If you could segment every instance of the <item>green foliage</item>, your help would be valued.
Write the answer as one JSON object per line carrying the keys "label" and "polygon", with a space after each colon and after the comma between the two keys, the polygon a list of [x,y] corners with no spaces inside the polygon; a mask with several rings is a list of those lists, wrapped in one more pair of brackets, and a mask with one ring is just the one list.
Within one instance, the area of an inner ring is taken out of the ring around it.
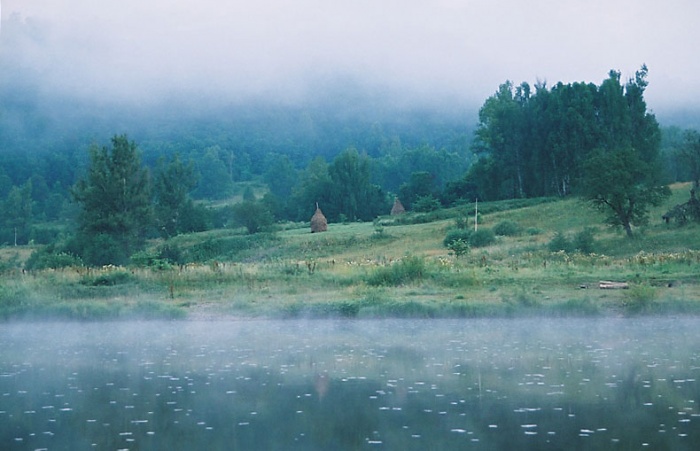
{"label": "green foliage", "polygon": [[562,251],[570,254],[576,252],[583,254],[590,254],[594,252],[596,247],[595,240],[595,229],[591,227],[587,227],[576,233],[571,239],[565,233],[558,231],[547,245],[550,252],[557,252]]}
{"label": "green foliage", "polygon": [[33,218],[32,209],[33,205],[32,198],[32,182],[28,181],[19,187],[15,186],[11,188],[4,202],[0,202],[0,243],[17,244],[28,244],[32,231]]}
{"label": "green foliage", "polygon": [[429,208],[436,203],[424,200],[420,210],[415,204],[420,198],[433,198],[434,183],[433,176],[429,171],[418,171],[411,173],[409,181],[401,185],[399,191],[399,196],[404,206],[410,210],[417,211],[431,211],[436,208]]}
{"label": "green foliage", "polygon": [[176,153],[167,165],[163,159],[159,163],[154,182],[155,215],[157,231],[165,238],[174,236],[180,233],[192,231],[191,210],[194,208],[188,194],[197,185],[197,175],[192,161],[185,165]]}
{"label": "green foliage", "polygon": [[593,206],[602,211],[608,213],[606,220],[609,225],[622,227],[628,236],[632,237],[632,226],[645,225],[648,221],[648,207],[658,205],[671,194],[669,188],[659,182],[660,168],[654,159],[650,161],[643,159],[643,155],[631,148],[626,148],[609,151],[597,150],[587,159],[584,165],[583,193]]}
{"label": "green foliage", "polygon": [[217,145],[204,149],[203,154],[196,158],[196,167],[200,175],[198,184],[193,194],[199,198],[218,199],[222,199],[230,196],[233,192],[232,168],[231,165],[232,154],[223,150]]}
{"label": "green foliage", "polygon": [[142,248],[145,243],[146,235],[152,223],[152,207],[150,195],[150,183],[148,171],[141,166],[140,157],[135,143],[128,141],[126,135],[113,136],[111,149],[106,147],[100,148],[93,146],[90,150],[90,167],[85,177],[78,181],[73,190],[74,199],[81,205],[76,243],[80,255],[86,263],[93,265],[116,264],[125,264],[132,253]]}
{"label": "green foliage", "polygon": [[[565,196],[578,193],[583,187],[588,197],[596,184],[587,179],[595,174],[582,167],[595,149],[616,153],[620,150],[633,149],[639,160],[649,165],[638,172],[649,175],[657,160],[660,134],[658,124],[653,115],[647,112],[643,95],[646,87],[647,67],[643,66],[623,87],[619,72],[610,71],[609,76],[600,86],[582,83],[565,84],[559,83],[548,89],[544,84],[537,84],[534,90],[527,82],[516,86],[510,82],[503,83],[494,94],[485,101],[479,112],[479,121],[474,148],[480,157],[472,166],[460,185],[468,196],[486,200],[546,196]],[[639,177],[635,174],[635,182],[651,186],[657,183],[652,177]],[[608,190],[614,181],[613,177],[604,177],[608,180],[597,189]],[[638,171],[640,165],[635,161],[629,170]],[[608,175],[606,167],[597,164],[597,169]],[[627,193],[632,185],[621,188]]]}
{"label": "green foliage", "polygon": [[55,225],[36,225],[31,228],[30,240],[35,244],[46,244],[46,245],[54,243],[60,238],[63,232],[63,228]]}
{"label": "green foliage", "polygon": [[435,211],[441,208],[440,202],[434,197],[430,194],[416,198],[412,205],[412,209],[416,212],[421,212],[425,213]]}
{"label": "green foliage", "polygon": [[25,264],[25,269],[34,271],[46,269],[55,269],[71,267],[79,267],[83,266],[82,260],[78,257],[61,250],[57,250],[52,246],[47,246],[49,247],[42,248],[33,252]]}
{"label": "green foliage", "polygon": [[696,130],[687,130],[684,134],[683,138],[684,140],[683,144],[677,152],[677,158],[688,174],[693,183],[694,188],[700,188],[700,133]]}
{"label": "green foliage", "polygon": [[446,236],[443,241],[443,246],[449,249],[456,241],[461,241],[464,243],[469,243],[471,235],[473,233],[471,229],[452,229],[447,232]]}
{"label": "green foliage", "polygon": [[233,206],[233,218],[234,222],[246,228],[249,234],[256,234],[272,224],[274,219],[272,214],[263,203],[259,202],[244,201]]}
{"label": "green foliage", "polygon": [[571,253],[575,250],[573,244],[563,231],[557,231],[552,239],[547,246],[550,252],[557,252],[562,251],[567,253]]}
{"label": "green foliage", "polygon": [[469,244],[473,247],[485,247],[495,243],[496,239],[494,232],[490,229],[483,228],[479,228],[477,231],[473,232],[469,238]]}
{"label": "green foliage", "polygon": [[451,241],[447,248],[454,253],[455,256],[460,257],[465,255],[469,252],[470,248],[469,242],[462,239],[457,239]]}
{"label": "green foliage", "polygon": [[515,236],[521,234],[521,227],[517,222],[509,220],[503,220],[494,226],[493,229],[494,234],[498,236]]}
{"label": "green foliage", "polygon": [[490,229],[481,228],[476,231],[473,231],[469,229],[453,229],[449,231],[443,241],[443,245],[454,252],[458,256],[468,253],[470,247],[485,247],[494,243],[496,239],[494,232]]}
{"label": "green foliage", "polygon": [[163,258],[169,258],[168,255],[178,259],[178,263],[221,261],[237,259],[241,257],[245,252],[269,246],[280,239],[271,233],[258,233],[253,235],[241,236],[212,237],[202,240],[200,240],[188,245],[179,245],[175,243],[169,243],[167,248],[162,248],[160,256]]}
{"label": "green foliage", "polygon": [[367,278],[367,284],[374,286],[398,286],[412,283],[416,283],[422,280],[426,273],[425,263],[422,257],[410,256],[402,259],[387,266],[378,268],[371,274]]}
{"label": "green foliage", "polygon": [[344,151],[334,159],[328,170],[332,183],[332,195],[329,207],[331,207],[326,214],[330,222],[334,217],[333,211],[337,210],[337,214],[345,214],[350,221],[361,220],[368,221],[389,210],[388,202],[380,187],[371,183],[371,162],[367,154],[361,154],[356,150],[351,148]]}
{"label": "green foliage", "polygon": [[590,254],[595,252],[595,235],[596,229],[591,227],[587,227],[575,234],[573,241],[573,245],[575,250],[583,254]]}

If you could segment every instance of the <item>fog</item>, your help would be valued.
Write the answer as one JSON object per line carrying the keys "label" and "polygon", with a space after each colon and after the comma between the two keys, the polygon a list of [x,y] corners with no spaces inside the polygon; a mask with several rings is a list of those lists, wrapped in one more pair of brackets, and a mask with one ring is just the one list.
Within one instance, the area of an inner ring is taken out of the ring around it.
{"label": "fog", "polygon": [[363,449],[369,446],[403,450],[448,449],[697,449],[700,442],[698,398],[698,318],[561,318],[557,319],[482,320],[262,321],[53,323],[9,323],[0,329],[0,339],[5,345],[0,353],[0,441],[11,449]]}
{"label": "fog", "polygon": [[4,0],[2,7],[0,66],[4,71],[31,70],[43,92],[84,99],[144,104],[172,96],[231,102],[262,98],[294,103],[320,94],[319,87],[351,81],[409,104],[468,104],[478,106],[506,80],[550,83],[581,81],[600,83],[611,69],[621,70],[626,79],[645,62],[650,70],[647,98],[650,108],[661,111],[677,108],[694,108],[693,95],[700,87],[700,63],[693,48],[700,34],[694,23],[700,12],[700,4],[692,0],[651,1],[643,0],[506,1],[404,0],[329,2],[319,0],[235,2],[204,0],[197,2],[146,1],[88,2],[81,0]]}

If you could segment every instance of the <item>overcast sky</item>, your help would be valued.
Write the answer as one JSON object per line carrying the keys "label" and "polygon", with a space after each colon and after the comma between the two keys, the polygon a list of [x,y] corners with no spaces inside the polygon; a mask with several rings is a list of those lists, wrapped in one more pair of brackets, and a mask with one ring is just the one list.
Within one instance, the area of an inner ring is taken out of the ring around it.
{"label": "overcast sky", "polygon": [[[352,77],[410,98],[454,99],[460,102],[481,104],[505,80],[554,83],[580,81],[600,83],[611,69],[620,70],[627,79],[645,62],[649,68],[648,106],[656,110],[678,105],[695,107],[700,87],[700,58],[696,49],[700,41],[700,1],[694,0],[321,0],[208,0],[186,1],[162,0],[1,0],[4,23],[15,13],[39,30],[29,49],[22,49],[24,62],[45,73],[49,89],[66,89],[88,95],[111,93],[122,96],[160,95],[167,91],[213,93],[227,99],[251,95],[298,96],[337,76]],[[15,45],[0,38],[2,45]]]}

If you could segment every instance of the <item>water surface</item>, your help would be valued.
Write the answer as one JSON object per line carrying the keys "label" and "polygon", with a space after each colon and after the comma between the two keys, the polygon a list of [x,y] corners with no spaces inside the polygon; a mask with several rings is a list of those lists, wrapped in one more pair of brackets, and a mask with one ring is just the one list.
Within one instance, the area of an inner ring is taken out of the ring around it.
{"label": "water surface", "polygon": [[700,448],[700,319],[647,319],[280,321],[60,323],[13,323],[0,325],[0,445],[1,449],[292,449],[696,449]]}

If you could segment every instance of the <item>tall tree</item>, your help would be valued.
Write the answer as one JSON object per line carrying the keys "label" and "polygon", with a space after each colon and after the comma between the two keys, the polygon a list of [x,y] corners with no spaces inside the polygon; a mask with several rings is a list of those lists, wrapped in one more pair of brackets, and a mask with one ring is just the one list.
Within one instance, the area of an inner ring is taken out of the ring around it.
{"label": "tall tree", "polygon": [[30,179],[20,187],[15,186],[10,191],[6,199],[2,204],[2,229],[0,229],[1,238],[3,242],[15,244],[26,244],[30,239],[31,229],[33,216],[32,207],[32,184]]}
{"label": "tall tree", "polygon": [[335,158],[329,167],[328,171],[332,182],[332,195],[330,207],[325,214],[329,219],[342,214],[349,220],[371,220],[378,215],[384,213],[389,207],[381,189],[377,185],[371,184],[371,169],[369,157],[365,154],[360,154],[355,148],[348,148]]}
{"label": "tall tree", "polygon": [[669,188],[662,183],[662,170],[659,158],[660,136],[659,126],[654,116],[647,112],[643,96],[647,84],[646,80],[647,70],[644,65],[622,89],[619,83],[619,73],[611,72],[610,77],[601,87],[600,103],[604,106],[602,115],[605,120],[601,145],[584,163],[582,184],[584,195],[598,208],[608,213],[607,221],[613,225],[622,227],[629,237],[633,236],[632,226],[645,224],[648,219],[648,206],[657,205],[670,194]]}
{"label": "tall tree", "polygon": [[476,132],[476,144],[475,148],[482,156],[495,162],[498,167],[497,171],[499,190],[497,197],[523,197],[526,193],[524,184],[526,159],[523,134],[525,130],[524,123],[523,108],[529,99],[530,91],[528,84],[524,84],[514,90],[512,82],[508,81],[501,85],[495,94],[487,99],[479,112],[479,126]]}
{"label": "tall tree", "polygon": [[128,140],[126,134],[112,137],[112,148],[92,146],[90,150],[90,166],[86,175],[75,184],[72,195],[82,208],[78,220],[78,231],[76,245],[84,261],[93,265],[116,264],[124,264],[133,253],[143,247],[147,232],[152,223],[152,210],[149,173],[141,164],[139,152],[135,143]]}
{"label": "tall tree", "polygon": [[308,220],[314,211],[314,206],[318,203],[327,211],[331,205],[332,187],[332,181],[329,172],[329,165],[323,157],[319,156],[312,160],[306,168],[301,173],[297,184],[293,189],[291,202],[296,220]]}
{"label": "tall tree", "polygon": [[695,189],[700,188],[700,133],[696,130],[687,130],[684,134],[684,141],[678,155],[679,160],[682,161],[686,168],[693,183]]}
{"label": "tall tree", "polygon": [[193,163],[184,164],[176,153],[167,165],[164,160],[160,160],[154,183],[155,215],[156,225],[161,235],[167,238],[186,231],[186,213],[193,208],[189,194],[197,184],[197,175]]}

